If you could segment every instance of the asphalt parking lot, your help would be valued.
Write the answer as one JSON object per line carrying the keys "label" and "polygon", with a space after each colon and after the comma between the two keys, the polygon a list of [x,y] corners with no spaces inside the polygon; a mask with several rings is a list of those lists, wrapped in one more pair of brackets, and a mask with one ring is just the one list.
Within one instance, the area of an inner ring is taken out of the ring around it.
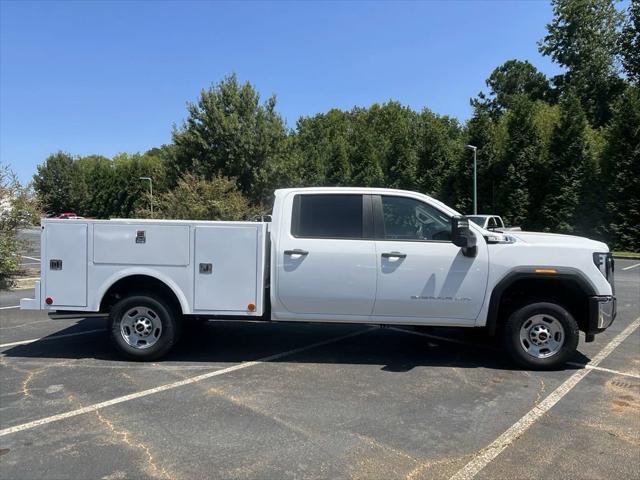
{"label": "asphalt parking lot", "polygon": [[108,346],[104,319],[50,320],[41,312],[23,312],[14,307],[21,296],[29,296],[31,291],[0,292],[0,479],[70,478],[81,479],[193,478],[306,479],[345,478],[362,479],[537,478],[640,479],[640,267],[634,261],[617,260],[616,283],[619,307],[616,323],[593,343],[580,342],[578,354],[564,371],[528,372],[514,367],[493,341],[474,331],[394,329],[363,326],[214,322],[187,332],[178,348],[161,362],[145,364],[123,361]]}

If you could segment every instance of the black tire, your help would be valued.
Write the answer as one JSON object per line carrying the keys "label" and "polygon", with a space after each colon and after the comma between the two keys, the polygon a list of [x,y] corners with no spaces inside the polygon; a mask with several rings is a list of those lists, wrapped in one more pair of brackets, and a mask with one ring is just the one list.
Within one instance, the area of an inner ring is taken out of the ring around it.
{"label": "black tire", "polygon": [[[549,370],[561,368],[574,354],[577,348],[579,337],[579,328],[577,322],[569,312],[559,304],[548,301],[539,301],[522,306],[513,312],[505,323],[503,332],[505,348],[514,361],[525,368],[535,370]],[[547,334],[554,329],[557,337]],[[553,340],[554,344],[544,343],[545,337],[547,341]],[[562,327],[562,331],[558,330],[558,324]],[[525,338],[521,340],[521,331]],[[554,348],[550,345],[559,345]],[[548,325],[549,330],[545,331]]]}
{"label": "black tire", "polygon": [[[109,317],[109,328],[111,343],[122,356],[136,361],[149,361],[158,359],[168,353],[178,340],[179,336],[179,323],[177,319],[177,313],[166,303],[150,294],[144,293],[134,293],[118,301],[111,310]],[[122,328],[123,321],[127,321],[131,317],[130,312],[135,312],[138,308],[147,312],[152,312],[148,316],[152,322],[151,331],[145,338],[154,340],[152,345],[150,340],[145,346],[144,339],[137,342],[139,346],[132,346],[126,338]],[[160,327],[155,330],[158,334],[154,337],[153,326]]]}

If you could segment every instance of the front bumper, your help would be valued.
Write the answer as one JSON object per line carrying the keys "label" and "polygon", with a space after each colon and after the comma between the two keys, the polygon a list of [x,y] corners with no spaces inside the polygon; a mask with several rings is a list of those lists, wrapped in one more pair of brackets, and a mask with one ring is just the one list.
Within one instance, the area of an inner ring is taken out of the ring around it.
{"label": "front bumper", "polygon": [[588,328],[585,333],[588,335],[593,335],[602,332],[612,324],[616,316],[617,310],[617,301],[615,296],[595,296],[589,298],[588,317]]}

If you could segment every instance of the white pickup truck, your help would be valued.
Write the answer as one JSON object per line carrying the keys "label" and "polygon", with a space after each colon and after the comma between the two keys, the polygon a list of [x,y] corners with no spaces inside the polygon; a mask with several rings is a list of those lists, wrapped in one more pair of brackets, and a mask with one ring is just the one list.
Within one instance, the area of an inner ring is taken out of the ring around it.
{"label": "white pickup truck", "polygon": [[399,325],[482,327],[503,335],[505,348],[516,361],[528,368],[557,368],[575,353],[581,329],[589,342],[613,322],[617,310],[613,287],[613,259],[605,244],[580,237],[522,232],[504,234],[483,229],[444,204],[428,196],[416,192],[371,188],[299,188],[276,190],[271,222],[227,222],[223,221],[46,219],[42,221],[41,280],[35,284],[35,299],[22,299],[20,308],[49,311],[52,317],[108,316],[111,341],[120,352],[133,359],[150,360],[164,356],[178,340],[182,322],[189,316],[208,320],[223,319],[305,322],[330,322]]}
{"label": "white pickup truck", "polygon": [[467,215],[467,218],[481,227],[487,230],[504,232],[505,231],[521,231],[521,227],[506,227],[501,217],[496,215]]}

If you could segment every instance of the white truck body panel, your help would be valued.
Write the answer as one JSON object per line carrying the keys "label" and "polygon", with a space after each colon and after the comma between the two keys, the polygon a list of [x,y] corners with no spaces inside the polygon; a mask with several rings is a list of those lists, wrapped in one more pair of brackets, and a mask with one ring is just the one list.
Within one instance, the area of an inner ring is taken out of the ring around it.
{"label": "white truck body panel", "polygon": [[[189,237],[191,228],[187,225],[146,225],[141,229],[132,228],[132,224],[125,224],[116,221],[108,223],[93,223],[93,264],[179,266],[184,267],[189,265],[190,258]],[[138,231],[145,231],[145,244],[136,244],[136,235]]]}
{"label": "white truck body panel", "polygon": [[198,266],[194,270],[194,312],[222,311],[227,312],[246,312],[248,303],[256,303],[256,299],[262,298],[264,285],[258,277],[258,272],[263,272],[264,256],[264,241],[260,241],[264,236],[264,229],[254,224],[244,225],[206,226],[195,226],[195,265],[208,264],[212,266],[210,273],[201,273]]}
{"label": "white truck body panel", "polygon": [[[36,288],[37,299],[22,302],[23,308],[35,308],[53,311],[59,310],[97,312],[105,293],[119,280],[134,275],[145,275],[160,280],[174,292],[184,314],[260,316],[264,311],[265,268],[267,233],[267,224],[263,222],[229,222],[146,220],[112,220],[67,219],[42,221],[41,283]],[[200,272],[200,263],[211,264],[211,271]],[[54,268],[58,260],[62,264],[59,270]],[[46,298],[51,298],[53,303],[47,306]],[[253,312],[248,308],[249,304],[255,305]]]}
{"label": "white truck body panel", "polygon": [[[376,297],[376,254],[374,242],[363,242],[358,240],[314,239],[297,239],[283,238],[279,243],[276,292],[283,314],[290,314],[298,318],[302,315],[309,315],[315,318],[337,315],[360,316],[368,316],[372,314]],[[281,250],[298,248],[313,252],[307,258],[300,255],[283,255]]]}
{"label": "white truck body panel", "polygon": [[[43,232],[46,249],[43,253],[45,258],[56,260],[63,260],[63,268],[59,270],[49,269],[44,277],[44,291],[45,297],[50,296],[56,299],[57,304],[61,308],[82,308],[87,306],[87,275],[88,227],[86,223],[77,223],[67,224],[55,222],[50,224]],[[49,267],[50,261],[45,263]]]}
{"label": "white truck body panel", "polygon": [[[402,322],[406,317],[413,318],[440,319],[458,320],[473,325],[480,311],[485,298],[488,272],[488,249],[485,242],[479,243],[476,257],[465,257],[461,250],[450,242],[434,242],[426,244],[419,242],[375,241],[380,263],[378,267],[378,290],[375,308],[373,314],[377,316],[399,316]],[[382,258],[381,253],[396,251],[408,254],[402,263],[396,258]]]}

